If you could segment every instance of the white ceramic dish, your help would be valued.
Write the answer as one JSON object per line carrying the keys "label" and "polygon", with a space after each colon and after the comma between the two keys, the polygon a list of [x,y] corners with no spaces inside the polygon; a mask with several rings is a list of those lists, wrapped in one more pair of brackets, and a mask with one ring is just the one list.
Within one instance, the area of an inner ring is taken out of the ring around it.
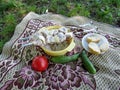
{"label": "white ceramic dish", "polygon": [[[89,48],[88,47],[88,43],[86,39],[87,39],[87,37],[94,35],[96,35],[101,38],[99,42],[97,43],[99,47],[102,43],[104,43],[108,44],[109,47],[109,43],[107,39],[108,38],[106,38],[103,36],[99,34],[93,33],[88,33],[90,34],[86,34],[82,39],[82,45],[85,50],[89,52],[90,52]],[[106,52],[101,52],[101,54],[105,53]]]}

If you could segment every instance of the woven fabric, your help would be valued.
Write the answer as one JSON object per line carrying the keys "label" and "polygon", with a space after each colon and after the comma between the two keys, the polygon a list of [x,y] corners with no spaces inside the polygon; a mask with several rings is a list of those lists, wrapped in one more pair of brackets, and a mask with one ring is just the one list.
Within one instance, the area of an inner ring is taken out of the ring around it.
{"label": "woven fabric", "polygon": [[[39,15],[32,12],[30,12],[21,22],[21,23],[17,25],[13,36],[10,41],[5,44],[1,55],[0,56],[0,90],[19,90],[17,89],[24,90],[120,90],[120,28],[114,27],[110,25],[104,23],[100,23],[87,18],[85,17],[80,16],[70,17],[72,18],[65,17],[61,15],[55,14],[51,14],[51,13]],[[30,46],[20,49],[21,45],[25,43],[27,41],[21,40],[20,39],[20,38],[24,38],[30,36],[41,28],[46,26],[61,25],[65,26],[71,29],[74,34],[75,38],[75,41],[76,45],[81,46],[81,40],[84,35],[80,28],[79,29],[79,25],[88,23],[91,21],[93,21],[94,25],[98,27],[98,33],[106,37],[108,40],[110,44],[110,48],[106,53],[99,55],[95,55],[89,54],[89,58],[94,65],[97,70],[97,73],[93,75],[90,74],[84,69],[83,64],[81,60],[76,61],[65,64],[55,64],[50,61],[49,60],[49,65],[48,69],[44,72],[40,73],[35,71],[31,69],[31,60],[37,55],[46,55],[49,59],[50,57],[38,46]]]}

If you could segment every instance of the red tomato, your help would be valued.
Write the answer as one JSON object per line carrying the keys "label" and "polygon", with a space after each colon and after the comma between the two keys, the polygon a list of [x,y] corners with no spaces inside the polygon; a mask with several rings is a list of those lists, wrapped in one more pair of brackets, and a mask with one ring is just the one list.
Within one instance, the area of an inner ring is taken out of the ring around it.
{"label": "red tomato", "polygon": [[40,71],[41,72],[46,70],[48,66],[48,61],[46,57],[44,56],[37,56],[33,59],[32,64],[32,68],[37,71]]}

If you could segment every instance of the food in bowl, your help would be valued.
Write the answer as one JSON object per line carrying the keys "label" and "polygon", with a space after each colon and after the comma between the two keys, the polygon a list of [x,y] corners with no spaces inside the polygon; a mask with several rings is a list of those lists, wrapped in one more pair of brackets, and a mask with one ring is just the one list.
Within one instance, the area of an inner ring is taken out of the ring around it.
{"label": "food in bowl", "polygon": [[97,54],[98,56],[98,54],[102,54],[106,52],[109,48],[109,43],[107,39],[103,36],[99,34],[93,33],[88,33],[90,34],[86,34],[82,39],[82,45],[85,50],[93,54]]}
{"label": "food in bowl", "polygon": [[[71,31],[67,28],[62,26],[48,26],[50,27],[46,27],[42,28],[40,32],[46,36],[46,43],[47,41],[46,45],[40,47],[46,52],[44,53],[48,53],[46,54],[53,56],[57,56],[66,54],[67,52],[72,50],[75,46],[75,43],[73,37],[72,32],[69,32]],[[49,33],[46,33],[47,32]]]}

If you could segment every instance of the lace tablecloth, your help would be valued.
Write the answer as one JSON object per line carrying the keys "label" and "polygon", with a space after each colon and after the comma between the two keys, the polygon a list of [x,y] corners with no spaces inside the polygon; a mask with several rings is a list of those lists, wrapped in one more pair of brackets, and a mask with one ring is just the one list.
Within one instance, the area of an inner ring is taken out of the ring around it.
{"label": "lace tablecloth", "polygon": [[[107,24],[97,22],[84,17],[79,16],[71,17],[72,18],[65,17],[61,15],[55,14],[51,14],[51,13],[39,15],[32,12],[30,12],[21,22],[21,23],[17,25],[13,36],[10,41],[5,44],[2,54],[0,56],[0,90],[19,90],[17,89],[24,90],[120,90],[120,28],[117,28]],[[97,73],[93,75],[89,74],[84,68],[81,60],[76,61],[65,64],[53,64],[53,63],[49,61],[49,65],[48,69],[44,72],[40,73],[35,71],[31,69],[31,60],[37,55],[46,55],[49,59],[49,56],[44,53],[42,49],[38,46],[31,46],[20,49],[21,45],[26,41],[24,40],[20,40],[18,39],[23,38],[31,35],[41,28],[46,26],[50,26],[58,24],[59,25],[63,25],[69,27],[73,32],[75,36],[77,45],[81,45],[81,40],[84,35],[79,27],[79,25],[84,24],[89,22],[93,21],[94,25],[98,27],[98,33],[106,37],[108,40],[110,44],[110,48],[105,54],[99,55],[89,55],[89,58],[93,64],[94,64],[97,71]],[[81,33],[76,33],[76,32],[80,32]]]}

